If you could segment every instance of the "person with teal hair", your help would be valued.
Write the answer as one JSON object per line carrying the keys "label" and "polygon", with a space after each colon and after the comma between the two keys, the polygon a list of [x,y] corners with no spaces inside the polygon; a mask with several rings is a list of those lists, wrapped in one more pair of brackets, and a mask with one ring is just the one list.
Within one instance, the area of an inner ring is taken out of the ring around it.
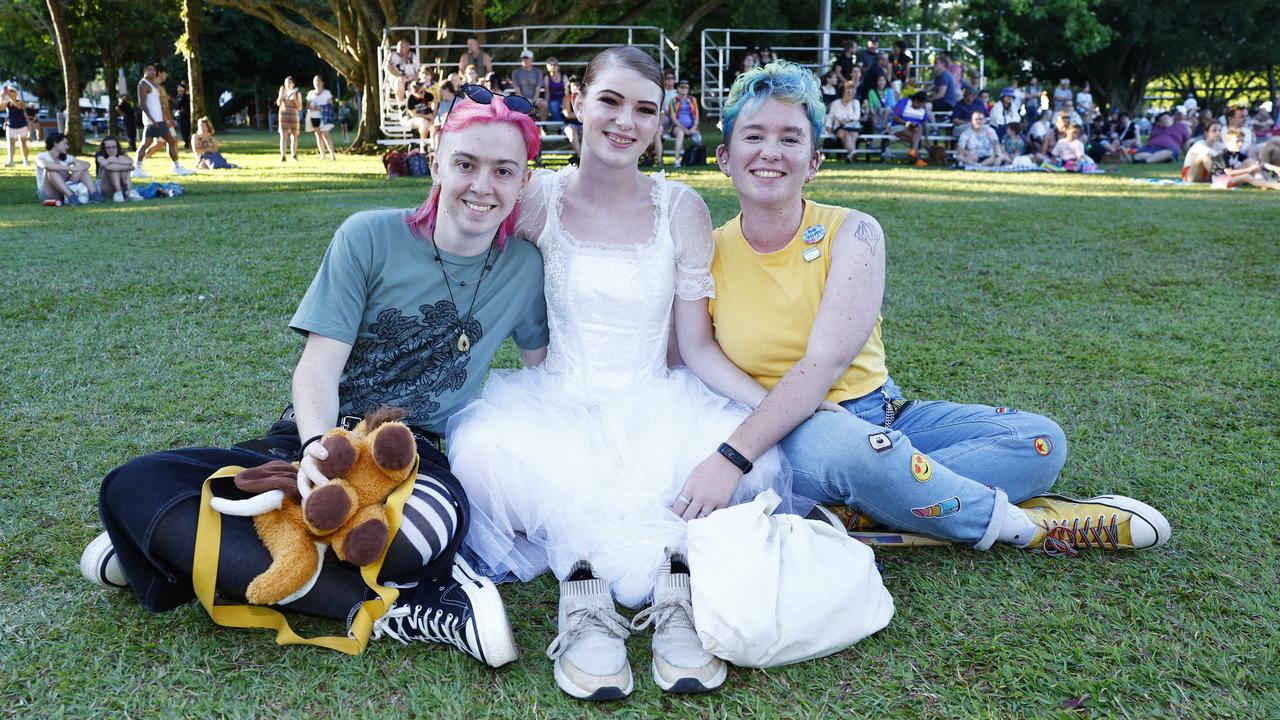
{"label": "person with teal hair", "polygon": [[1128,550],[1157,547],[1169,539],[1169,523],[1158,511],[1132,498],[1110,495],[1081,500],[1048,494],[1066,460],[1067,444],[1063,430],[1049,418],[1007,407],[906,399],[888,372],[880,311],[885,283],[886,238],[878,221],[864,212],[806,200],[803,186],[814,178],[822,160],[818,145],[824,107],[816,78],[803,67],[780,61],[746,72],[736,80],[724,105],[724,141],[715,158],[738,192],[741,213],[714,231],[713,276],[716,294],[708,304],[718,345],[753,385],[751,393],[736,386],[732,394],[755,409],[725,440],[741,463],[714,452],[693,470],[681,494],[699,504],[718,504],[733,493],[745,467],[777,443],[792,468],[794,493],[829,504],[848,505],[883,526],[987,549],[998,541],[1053,554],[1073,555],[1085,547]]}

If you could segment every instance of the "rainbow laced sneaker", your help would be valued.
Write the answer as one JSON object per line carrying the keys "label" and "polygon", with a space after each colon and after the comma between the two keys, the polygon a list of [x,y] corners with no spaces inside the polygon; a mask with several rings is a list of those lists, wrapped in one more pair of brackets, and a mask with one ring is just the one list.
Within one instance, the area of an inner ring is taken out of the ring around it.
{"label": "rainbow laced sneaker", "polygon": [[1028,499],[1018,505],[1039,528],[1026,549],[1042,551],[1049,556],[1076,556],[1080,549],[1137,550],[1159,547],[1167,542],[1171,533],[1169,522],[1160,512],[1140,501],[1121,495],[1106,495],[1080,500],[1057,495],[1043,495]]}

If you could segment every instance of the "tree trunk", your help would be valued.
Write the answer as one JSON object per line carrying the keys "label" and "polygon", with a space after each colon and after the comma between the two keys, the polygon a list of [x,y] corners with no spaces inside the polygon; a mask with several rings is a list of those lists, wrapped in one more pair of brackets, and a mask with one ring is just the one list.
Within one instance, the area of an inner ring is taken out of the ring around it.
{"label": "tree trunk", "polygon": [[69,152],[74,155],[81,154],[83,137],[79,105],[80,89],[75,61],[70,44],[70,37],[62,4],[63,0],[45,0],[49,10],[62,70],[67,111],[66,132],[69,142]]}
{"label": "tree trunk", "polygon": [[487,25],[487,18],[485,12],[485,8],[487,4],[484,0],[472,0],[472,9],[471,14],[472,22],[472,26],[477,29],[484,29]]}
{"label": "tree trunk", "polygon": [[[190,104],[189,113],[193,127],[198,119],[207,115],[207,106],[204,86],[199,37],[200,6],[198,0],[182,0],[182,17],[184,25],[185,41],[184,55],[187,61],[189,97]],[[220,118],[215,121],[220,125]]]}
{"label": "tree trunk", "polygon": [[1266,67],[1266,73],[1270,99],[1272,103],[1272,111],[1273,115],[1280,113],[1280,87],[1278,87],[1276,69],[1274,65],[1268,64]]}
{"label": "tree trunk", "polygon": [[117,122],[118,115],[116,109],[119,100],[117,84],[118,76],[118,69],[115,64],[115,60],[104,58],[104,75],[108,100],[107,113],[107,125],[106,136],[118,135]]}
{"label": "tree trunk", "polygon": [[363,77],[373,80],[361,83],[361,96],[359,126],[353,147],[363,147],[376,146],[377,141],[381,136],[381,128],[382,112],[379,94],[379,69],[377,59],[378,38],[367,32],[362,32],[359,39],[362,50]]}

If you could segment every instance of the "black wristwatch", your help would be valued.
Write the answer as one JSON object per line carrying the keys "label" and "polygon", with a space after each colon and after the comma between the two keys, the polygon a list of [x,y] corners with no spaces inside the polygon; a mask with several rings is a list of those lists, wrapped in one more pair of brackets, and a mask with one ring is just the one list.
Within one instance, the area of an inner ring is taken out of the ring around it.
{"label": "black wristwatch", "polygon": [[753,468],[753,463],[733,447],[727,443],[721,443],[716,451],[728,460],[741,471],[744,475],[750,473]]}

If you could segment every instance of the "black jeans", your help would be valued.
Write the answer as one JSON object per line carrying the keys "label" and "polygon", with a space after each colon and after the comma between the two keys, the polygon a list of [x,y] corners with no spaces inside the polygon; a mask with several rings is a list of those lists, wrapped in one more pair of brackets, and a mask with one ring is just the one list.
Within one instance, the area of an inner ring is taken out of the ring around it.
{"label": "black jeans", "polygon": [[[164,612],[194,598],[191,575],[201,489],[205,480],[222,466],[254,467],[278,459],[297,459],[301,451],[295,423],[283,420],[276,422],[264,438],[231,448],[189,448],[156,453],[135,459],[106,475],[99,493],[99,512],[126,576],[139,601],[150,610]],[[469,506],[460,483],[449,470],[447,457],[428,439],[416,433],[421,473],[437,479],[451,494],[458,517],[457,529],[444,551],[423,567],[421,556],[399,535],[392,539],[379,579],[403,582],[450,576],[453,557],[459,548],[469,523]],[[248,583],[270,565],[270,557],[258,538],[250,517],[223,516],[217,590],[221,595],[242,600]],[[365,598],[368,592],[356,566],[334,560],[327,563],[314,590],[287,607],[301,612],[344,619],[353,604]],[[212,490],[216,496],[237,499],[247,497],[228,480],[216,481]]]}

